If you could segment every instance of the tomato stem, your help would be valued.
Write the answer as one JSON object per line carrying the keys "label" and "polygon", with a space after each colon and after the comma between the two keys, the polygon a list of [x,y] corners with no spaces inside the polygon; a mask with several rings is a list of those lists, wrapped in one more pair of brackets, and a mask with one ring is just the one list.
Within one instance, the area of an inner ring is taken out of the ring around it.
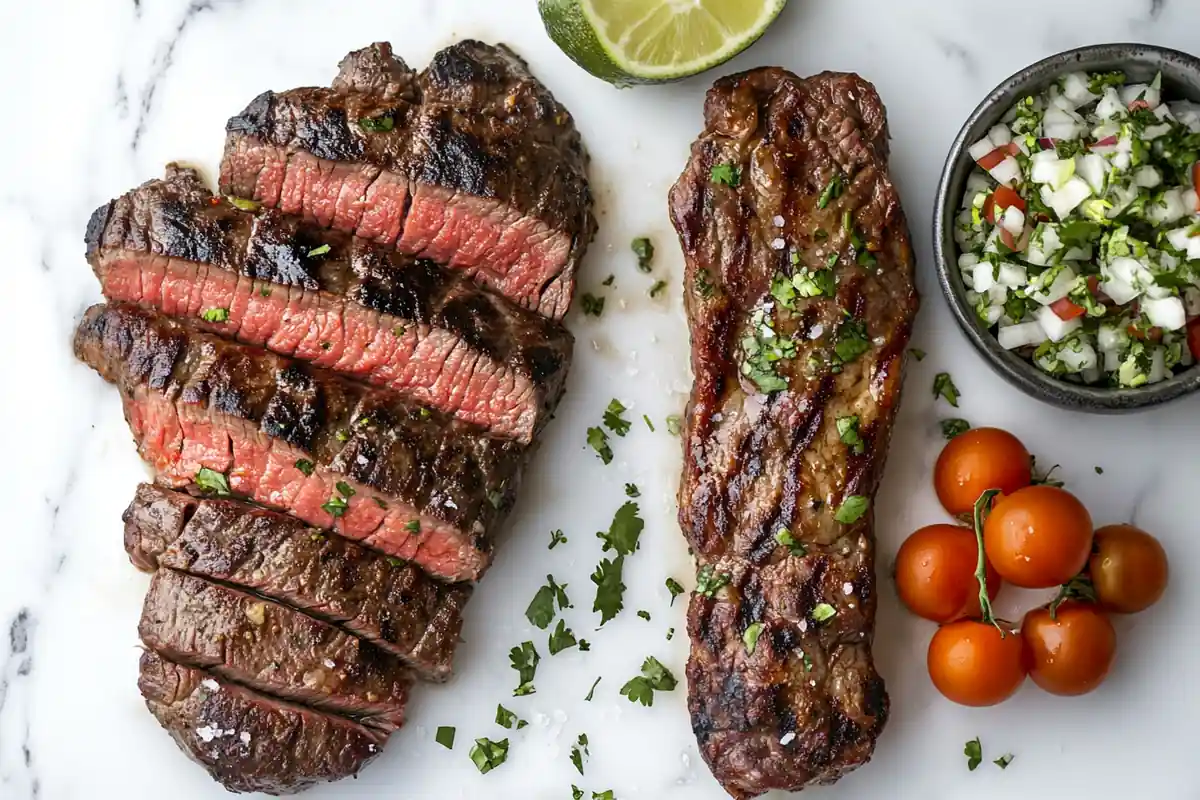
{"label": "tomato stem", "polygon": [[976,577],[979,584],[979,603],[983,622],[995,626],[1000,632],[1002,637],[1007,633],[995,618],[988,594],[986,560],[983,533],[983,513],[988,509],[993,498],[1002,492],[996,488],[983,492],[975,504],[973,514],[974,531],[976,536],[978,553],[977,560]]}

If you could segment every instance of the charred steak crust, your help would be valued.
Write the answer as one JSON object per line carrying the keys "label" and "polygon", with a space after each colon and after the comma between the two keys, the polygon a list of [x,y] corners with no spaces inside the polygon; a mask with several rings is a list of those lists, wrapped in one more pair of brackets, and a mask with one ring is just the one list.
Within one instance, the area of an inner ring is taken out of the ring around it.
{"label": "charred steak crust", "polygon": [[[869,759],[888,714],[888,698],[871,658],[875,605],[873,516],[870,511],[847,525],[835,518],[847,497],[873,498],[880,477],[899,397],[905,348],[918,303],[913,278],[914,260],[899,197],[887,174],[888,137],[884,107],[872,85],[855,75],[826,73],[804,80],[781,69],[760,69],[719,80],[706,97],[706,130],[693,147],[690,164],[671,192],[670,211],[686,257],[685,287],[695,381],[684,426],[684,469],[679,496],[681,526],[711,583],[690,602],[689,710],[702,753],[717,779],[736,799],[832,781]],[[790,291],[786,288],[829,269],[836,280],[824,291]],[[795,342],[775,360],[751,358],[767,339]],[[844,443],[837,422],[853,417],[862,445]]]}
{"label": "charred steak crust", "polygon": [[556,320],[565,314],[571,301],[576,267],[597,229],[585,170],[588,158],[570,115],[509,48],[467,40],[438,52],[425,72],[415,74],[382,43],[348,55],[332,88],[312,87],[262,94],[230,122],[220,181],[222,193],[254,199],[323,226],[342,230],[462,269],[516,301]]}
{"label": "charred steak crust", "polygon": [[195,330],[189,323],[165,318],[134,306],[98,306],[88,309],[75,334],[75,355],[121,388],[127,417],[143,458],[157,470],[159,482],[174,487],[191,485],[201,467],[225,474],[233,493],[287,512],[312,525],[330,529],[396,557],[415,562],[431,574],[451,580],[476,580],[491,562],[494,532],[511,507],[529,449],[513,441],[498,439],[444,414],[401,402],[391,395],[252,347],[235,344]]}
{"label": "charred steak crust", "polygon": [[468,584],[441,584],[411,564],[381,555],[335,535],[329,535],[290,517],[233,500],[203,499],[149,484],[141,484],[124,515],[126,549],[135,565],[149,572],[162,567],[250,590],[342,627],[402,659],[428,680],[443,681],[451,676],[452,661],[462,627],[464,607],[472,592]]}
{"label": "charred steak crust", "polygon": [[231,792],[263,792],[273,795],[293,794],[315,785],[353,776],[381,752],[387,734],[346,718],[295,705],[225,681],[208,672],[174,663],[150,650],[141,656],[138,685],[148,708],[184,752]]}
{"label": "charred steak crust", "polygon": [[401,727],[412,676],[396,659],[367,641],[289,607],[165,567],[154,573],[144,604],[138,632],[144,644],[172,661],[207,670],[230,681],[276,697],[350,717],[389,733]]}
{"label": "charred steak crust", "polygon": [[[87,254],[108,300],[133,303],[196,319],[214,308],[225,312],[220,321],[205,323],[206,329],[361,378],[521,441],[529,442],[549,418],[563,392],[574,340],[564,325],[515,306],[474,283],[462,273],[378,247],[348,234],[314,228],[274,210],[244,211],[210,193],[194,170],[169,164],[165,179],[151,181],[96,210],[87,229]],[[427,362],[441,362],[441,369],[431,369]]]}

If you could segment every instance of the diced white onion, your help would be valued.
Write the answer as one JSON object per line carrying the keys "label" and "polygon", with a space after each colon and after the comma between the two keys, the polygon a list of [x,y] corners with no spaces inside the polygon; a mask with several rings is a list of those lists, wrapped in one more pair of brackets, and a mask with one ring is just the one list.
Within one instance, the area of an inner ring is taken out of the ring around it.
{"label": "diced white onion", "polygon": [[1007,262],[1003,262],[1000,266],[999,274],[997,283],[1007,287],[1018,288],[1026,285],[1028,281],[1027,270],[1024,266]]}
{"label": "diced white onion", "polygon": [[1054,192],[1051,207],[1060,219],[1064,219],[1092,194],[1092,190],[1086,181],[1078,177],[1072,177],[1062,187]]}
{"label": "diced white onion", "polygon": [[1003,308],[996,306],[988,306],[984,313],[984,318],[989,327],[996,324],[1004,314]]}
{"label": "diced white onion", "polygon": [[984,138],[971,145],[967,150],[972,159],[977,162],[996,149],[996,145],[987,137]]}
{"label": "diced white onion", "polygon": [[964,270],[972,267],[980,261],[979,257],[972,253],[963,253],[958,260],[958,266]]}
{"label": "diced white onion", "polygon": [[993,306],[1001,307],[1007,299],[1009,288],[999,283],[994,283],[987,291],[989,303]]}
{"label": "diced white onion", "polygon": [[1101,349],[1105,351],[1119,349],[1125,338],[1116,326],[1110,325],[1103,325],[1099,327],[1097,334],[1097,341]]}
{"label": "diced white onion", "polygon": [[1152,354],[1151,361],[1151,368],[1148,374],[1148,384],[1158,383],[1167,377],[1165,366],[1165,357],[1163,348],[1157,347]]}
{"label": "diced white onion", "polygon": [[1127,106],[1122,102],[1119,94],[1111,87],[1106,87],[1103,95],[1097,106],[1095,113],[1097,117],[1107,120],[1112,118],[1125,111]]}
{"label": "diced white onion", "polygon": [[1103,194],[1107,180],[1108,164],[1102,156],[1092,153],[1078,157],[1076,165],[1076,173],[1086,181],[1096,195]]}
{"label": "diced white onion", "polygon": [[1000,222],[1001,226],[1007,231],[1015,237],[1019,237],[1024,232],[1025,220],[1025,216],[1023,212],[1014,205],[1006,209]]}
{"label": "diced white onion", "polygon": [[1079,117],[1071,111],[1066,110],[1060,107],[1051,107],[1045,112],[1042,123],[1044,136],[1056,140],[1072,140],[1078,138],[1082,133],[1082,127]]}
{"label": "diced white onion", "polygon": [[1082,326],[1082,318],[1078,317],[1071,320],[1063,320],[1048,306],[1044,306],[1036,312],[1035,317],[1045,333],[1046,337],[1055,342],[1060,342],[1068,335]]}
{"label": "diced white onion", "polygon": [[1067,74],[1063,80],[1063,96],[1070,101],[1075,108],[1085,105],[1095,100],[1098,97],[1089,90],[1090,81],[1086,73],[1080,72],[1076,72]]}
{"label": "diced white onion", "polygon": [[1183,218],[1189,212],[1183,201],[1183,190],[1176,188],[1165,190],[1159,203],[1149,204],[1146,211],[1146,216],[1149,221],[1158,224],[1172,224]]}
{"label": "diced white onion", "polygon": [[995,147],[999,147],[1009,144],[1012,140],[1012,135],[1010,130],[1007,125],[999,124],[990,129],[988,134],[988,138]]}
{"label": "diced white onion", "polygon": [[1159,170],[1151,166],[1144,166],[1135,171],[1134,176],[1135,183],[1140,187],[1150,189],[1157,188],[1162,182],[1162,176]]}
{"label": "diced white onion", "polygon": [[1075,282],[1076,274],[1069,266],[1059,272],[1050,286],[1029,293],[1029,296],[1041,304],[1047,306],[1067,296]]}
{"label": "diced white onion", "polygon": [[1026,346],[1033,346],[1040,345],[1047,338],[1042,327],[1038,322],[1034,321],[999,328],[997,335],[1000,346],[1005,349],[1010,350]]}
{"label": "diced white onion", "polygon": [[992,264],[986,262],[982,262],[973,267],[972,278],[972,287],[976,292],[981,293],[988,291],[995,283],[993,276],[993,268]]}
{"label": "diced white onion", "polygon": [[1125,305],[1140,296],[1141,291],[1130,284],[1117,279],[1111,279],[1101,283],[1099,288],[1118,305]]}
{"label": "diced white onion", "polygon": [[1142,133],[1142,138],[1148,141],[1152,141],[1170,133],[1173,127],[1168,123],[1162,123],[1160,124],[1146,127]]}
{"label": "diced white onion", "polygon": [[1145,298],[1142,302],[1141,309],[1153,325],[1168,330],[1177,330],[1183,328],[1186,324],[1186,312],[1182,301],[1179,297],[1170,296],[1160,299]]}
{"label": "diced white onion", "polygon": [[1187,316],[1192,317],[1200,316],[1200,288],[1190,287],[1184,290],[1183,299]]}
{"label": "diced white onion", "polygon": [[982,172],[974,169],[968,177],[966,187],[968,195],[973,198],[975,194],[982,192],[987,193],[991,191],[992,186],[987,176]]}
{"label": "diced white onion", "polygon": [[1093,257],[1092,247],[1089,245],[1081,247],[1077,246],[1069,248],[1063,255],[1063,261],[1091,261]]}
{"label": "diced white onion", "polygon": [[997,182],[1003,185],[1009,186],[1021,176],[1019,163],[1013,156],[1008,156],[996,166],[988,172]]}
{"label": "diced white onion", "polygon": [[1071,372],[1080,372],[1086,369],[1091,369],[1096,367],[1098,363],[1097,353],[1093,347],[1086,342],[1080,342],[1077,349],[1073,346],[1065,346],[1059,350],[1057,355],[1059,362]]}
{"label": "diced white onion", "polygon": [[1113,349],[1111,350],[1105,350],[1102,352],[1103,360],[1103,367],[1105,371],[1110,373],[1115,372],[1120,368],[1122,361],[1119,350]]}
{"label": "diced white onion", "polygon": [[1191,102],[1183,101],[1171,103],[1169,107],[1178,121],[1185,125],[1193,132],[1200,132],[1200,105]]}

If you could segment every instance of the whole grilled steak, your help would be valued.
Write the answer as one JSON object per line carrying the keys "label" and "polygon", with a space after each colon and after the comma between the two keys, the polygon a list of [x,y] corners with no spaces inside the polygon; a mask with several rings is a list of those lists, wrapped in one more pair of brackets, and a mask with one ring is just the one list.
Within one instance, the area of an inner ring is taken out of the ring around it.
{"label": "whole grilled steak", "polygon": [[214,198],[193,170],[169,165],[164,180],[151,181],[96,210],[88,226],[87,255],[109,301],[134,303],[203,322],[211,331],[366,380],[506,436],[528,442],[549,417],[562,393],[573,344],[572,335],[561,324],[516,307],[477,285],[463,273],[397,253],[348,234],[318,229],[273,210],[242,211],[226,200]]}
{"label": "whole grilled steak", "polygon": [[325,227],[332,227],[458,268],[517,302],[558,320],[566,313],[572,297],[575,269],[596,229],[586,174],[587,157],[571,117],[509,48],[467,40],[437,52],[428,68],[417,76],[383,42],[348,55],[332,88],[306,88],[262,94],[230,122],[220,181],[222,193],[253,199]]}
{"label": "whole grilled steak", "polygon": [[274,795],[291,794],[321,782],[335,781],[352,776],[381,752],[387,734],[351,720],[272,698],[235,684],[228,683],[206,671],[176,664],[151,651],[141,657],[138,685],[149,709],[185,752],[231,792],[263,792]]}
{"label": "whole grilled steak", "polygon": [[135,565],[150,572],[162,567],[240,587],[296,607],[316,617],[335,623],[404,660],[425,678],[440,681],[448,679],[462,626],[462,611],[472,591],[468,584],[447,585],[431,579],[413,565],[388,558],[335,535],[327,535],[293,518],[232,500],[202,499],[149,484],[142,484],[124,515],[125,547]]}
{"label": "whole grilled steak", "polygon": [[164,567],[155,573],[143,607],[138,633],[146,646],[174,662],[204,669],[231,681],[267,694],[358,719],[367,725],[390,733],[402,725],[411,675],[395,658],[362,639],[292,608]]}
{"label": "whole grilled steak", "polygon": [[689,607],[689,708],[701,751],[719,782],[736,798],[830,782],[868,760],[886,720],[889,700],[871,658],[875,605],[873,514],[869,508],[879,480],[898,403],[905,350],[918,301],[913,282],[913,257],[900,200],[887,174],[888,137],[884,107],[871,84],[854,75],[827,73],[805,80],[779,69],[764,69],[720,79],[706,98],[706,130],[693,147],[691,162],[671,193],[670,209],[686,258],[686,293],[695,381],[686,420],[679,520],[701,565],[700,585]]}
{"label": "whole grilled steak", "polygon": [[400,402],[394,396],[249,346],[234,344],[133,306],[95,306],[87,311],[75,334],[75,355],[121,388],[126,416],[143,458],[156,470],[159,482],[175,488],[194,484],[203,468],[210,484],[223,474],[231,492],[286,512],[316,527],[327,528],[450,580],[477,579],[491,562],[494,531],[511,506],[528,449],[516,442],[490,437],[479,429],[437,412]]}

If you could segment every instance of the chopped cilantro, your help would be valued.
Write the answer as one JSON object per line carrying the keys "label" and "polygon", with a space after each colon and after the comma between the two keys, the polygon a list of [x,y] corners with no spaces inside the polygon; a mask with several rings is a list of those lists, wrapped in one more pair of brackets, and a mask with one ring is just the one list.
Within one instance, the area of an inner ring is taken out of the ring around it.
{"label": "chopped cilantro", "polygon": [[1010,753],[1006,753],[993,761],[993,763],[1002,769],[1006,769],[1012,763],[1014,756]]}
{"label": "chopped cilantro", "polygon": [[631,702],[640,703],[644,706],[653,706],[654,691],[673,691],[677,685],[677,681],[671,672],[654,657],[648,657],[644,662],[641,668],[641,675],[630,680],[620,689],[620,694],[627,697]]}
{"label": "chopped cilantro", "polygon": [[672,607],[677,597],[685,592],[684,588],[679,582],[672,578],[668,577],[665,582],[665,585],[671,596],[671,600],[670,603]]}
{"label": "chopped cilantro", "polygon": [[621,416],[627,409],[620,401],[614,398],[610,402],[603,415],[603,425],[620,437],[625,437],[632,424]]}
{"label": "chopped cilantro", "polygon": [[205,322],[214,323],[223,323],[228,321],[229,317],[229,309],[225,308],[210,308],[203,311],[200,316]]}
{"label": "chopped cilantro", "polygon": [[1105,473],[1103,468],[1099,466],[1094,466],[1094,470],[1097,475],[1101,475]]}
{"label": "chopped cilantro", "polygon": [[915,358],[918,362],[923,361],[926,356],[926,351],[916,348],[910,348],[908,352]]}
{"label": "chopped cilantro", "polygon": [[338,481],[335,485],[337,492],[347,499],[353,497],[357,492],[344,481]]}
{"label": "chopped cilantro", "polygon": [[666,428],[669,433],[674,436],[679,436],[681,432],[681,419],[679,415],[668,415],[665,419]]}
{"label": "chopped cilantro", "polygon": [[532,642],[526,641],[510,650],[509,657],[512,668],[518,672],[519,678],[519,686],[514,692],[514,696],[525,696],[535,693],[533,682],[540,659],[539,655]]}
{"label": "chopped cilantro", "polygon": [[236,208],[242,211],[251,212],[257,211],[261,207],[261,203],[250,199],[243,198],[232,196],[227,196],[228,202]]}
{"label": "chopped cilantro", "polygon": [[469,753],[470,758],[479,770],[481,774],[485,774],[504,763],[508,757],[509,742],[507,738],[494,742],[487,738],[476,739]]}
{"label": "chopped cilantro", "polygon": [[710,173],[710,178],[713,183],[725,185],[731,187],[735,187],[740,184],[741,176],[741,169],[731,164],[717,164],[712,167]]}
{"label": "chopped cilantro", "polygon": [[437,728],[435,735],[435,742],[441,745],[447,749],[453,749],[456,731],[456,728],[449,726],[441,726]]}
{"label": "chopped cilantro", "polygon": [[556,613],[555,604],[561,610],[565,610],[569,605],[569,599],[565,592],[566,586],[561,586],[556,583],[552,575],[547,575],[547,584],[540,587],[528,606],[525,613],[527,619],[537,628],[545,630],[553,620]]}
{"label": "chopped cilantro", "polygon": [[584,775],[583,763],[590,755],[588,748],[588,738],[586,734],[581,733],[571,748],[570,757],[571,762],[581,776]]}
{"label": "chopped cilantro", "polygon": [[841,175],[835,175],[826,185],[818,199],[817,208],[822,209],[826,208],[830,202],[841,195],[843,186]]}
{"label": "chopped cilantro", "polygon": [[389,132],[393,130],[394,126],[394,119],[390,114],[376,117],[370,117],[360,118],[358,121],[359,126],[365,131],[374,133],[377,132]]}
{"label": "chopped cilantro", "polygon": [[643,419],[645,423],[651,432],[655,432],[655,427],[648,415],[643,415]]}
{"label": "chopped cilantro", "polygon": [[753,655],[764,626],[763,622],[755,622],[747,627],[743,634],[743,642],[748,655]]}
{"label": "chopped cilantro", "polygon": [[581,297],[582,310],[584,314],[588,316],[599,317],[602,315],[605,303],[605,298],[595,296],[590,293],[586,293]]}
{"label": "chopped cilantro", "polygon": [[869,498],[859,495],[852,495],[845,498],[841,506],[835,515],[835,520],[844,524],[852,524],[860,519],[866,512],[869,506]]}
{"label": "chopped cilantro", "polygon": [[711,599],[720,589],[729,584],[731,577],[728,573],[722,573],[716,574],[712,565],[705,565],[698,571],[696,593]]}
{"label": "chopped cilantro", "polygon": [[419,533],[421,529],[419,520],[414,519],[406,523],[403,527],[406,531],[413,533]]}
{"label": "chopped cilantro", "polygon": [[559,619],[555,629],[549,636],[548,645],[548,649],[551,656],[555,655],[564,650],[575,646],[579,643],[572,630],[566,627],[564,620]]}
{"label": "chopped cilantro", "polygon": [[667,288],[667,281],[660,279],[655,282],[649,290],[648,294],[650,298],[656,298]]}
{"label": "chopped cilantro", "polygon": [[672,627],[667,630],[665,639],[670,642],[674,637],[675,629],[676,628]]}
{"label": "chopped cilantro", "polygon": [[513,712],[498,704],[495,718],[495,722],[503,728],[511,730],[515,727],[518,730],[522,729],[528,725],[526,721],[521,719]]}
{"label": "chopped cilantro", "polygon": [[940,424],[943,435],[948,441],[971,429],[970,423],[963,419],[957,418],[943,419]]}
{"label": "chopped cilantro", "polygon": [[568,539],[560,528],[555,530],[551,531],[551,539],[548,548],[552,550],[560,543],[567,543]]}
{"label": "chopped cilantro", "polygon": [[337,496],[333,496],[325,503],[321,505],[322,509],[335,518],[339,518],[343,516],[348,508],[348,503],[343,497]]}
{"label": "chopped cilantro", "polygon": [[644,528],[644,521],[640,518],[638,505],[631,501],[627,501],[616,511],[608,532],[597,532],[597,537],[604,542],[602,552],[607,552],[611,549],[616,551],[619,556],[630,555],[639,548],[639,538]]}
{"label": "chopped cilantro", "polygon": [[630,483],[625,483],[625,493],[627,497],[636,498],[640,497],[640,491],[636,484]]}
{"label": "chopped cilantro", "polygon": [[602,282],[602,286],[611,287],[615,284],[615,275],[611,274]]}
{"label": "chopped cilantro", "polygon": [[655,250],[652,241],[647,237],[637,237],[632,240],[631,247],[637,258],[637,265],[640,271],[647,273],[651,272]]}
{"label": "chopped cilantro", "polygon": [[833,606],[827,603],[818,603],[813,608],[810,613],[811,618],[818,623],[823,623],[836,616],[836,611]]}
{"label": "chopped cilantro", "polygon": [[651,616],[649,612],[644,610],[640,610],[636,613],[638,617],[646,621],[651,621]]}
{"label": "chopped cilantro", "polygon": [[221,496],[226,496],[232,493],[226,475],[202,466],[195,475],[193,480],[197,487],[207,493],[211,493]]}
{"label": "chopped cilantro", "polygon": [[307,257],[312,258],[328,254],[331,250],[331,246],[327,243],[311,249],[307,253]]}
{"label": "chopped cilantro", "polygon": [[836,427],[841,440],[851,452],[857,455],[864,454],[865,444],[859,432],[859,417],[855,415],[837,418]]}
{"label": "chopped cilantro", "polygon": [[865,325],[858,321],[850,319],[843,323],[839,328],[837,341],[833,348],[839,364],[848,364],[856,360],[871,349],[871,344],[867,336]]}
{"label": "chopped cilantro", "polygon": [[273,289],[269,286],[262,286],[259,290],[260,296],[266,298],[271,296]]}
{"label": "chopped cilantro", "polygon": [[942,397],[952,406],[958,408],[960,394],[951,377],[948,373],[943,372],[936,375],[933,384],[933,393],[935,398]]}
{"label": "chopped cilantro", "polygon": [[626,588],[622,581],[624,556],[619,556],[613,560],[602,559],[589,579],[597,586],[593,610],[601,614],[601,627],[623,610],[623,593]]}
{"label": "chopped cilantro", "polygon": [[591,427],[587,429],[587,443],[598,455],[604,464],[610,464],[613,458],[613,453],[609,444],[607,435],[601,427]]}
{"label": "chopped cilantro", "polygon": [[970,771],[974,771],[982,762],[982,747],[980,739],[978,737],[966,743],[964,749],[964,754],[967,758],[967,766]]}
{"label": "chopped cilantro", "polygon": [[774,537],[777,543],[787,548],[792,555],[797,556],[803,556],[807,555],[807,548],[803,543],[796,541],[791,531],[787,528],[781,528]]}

